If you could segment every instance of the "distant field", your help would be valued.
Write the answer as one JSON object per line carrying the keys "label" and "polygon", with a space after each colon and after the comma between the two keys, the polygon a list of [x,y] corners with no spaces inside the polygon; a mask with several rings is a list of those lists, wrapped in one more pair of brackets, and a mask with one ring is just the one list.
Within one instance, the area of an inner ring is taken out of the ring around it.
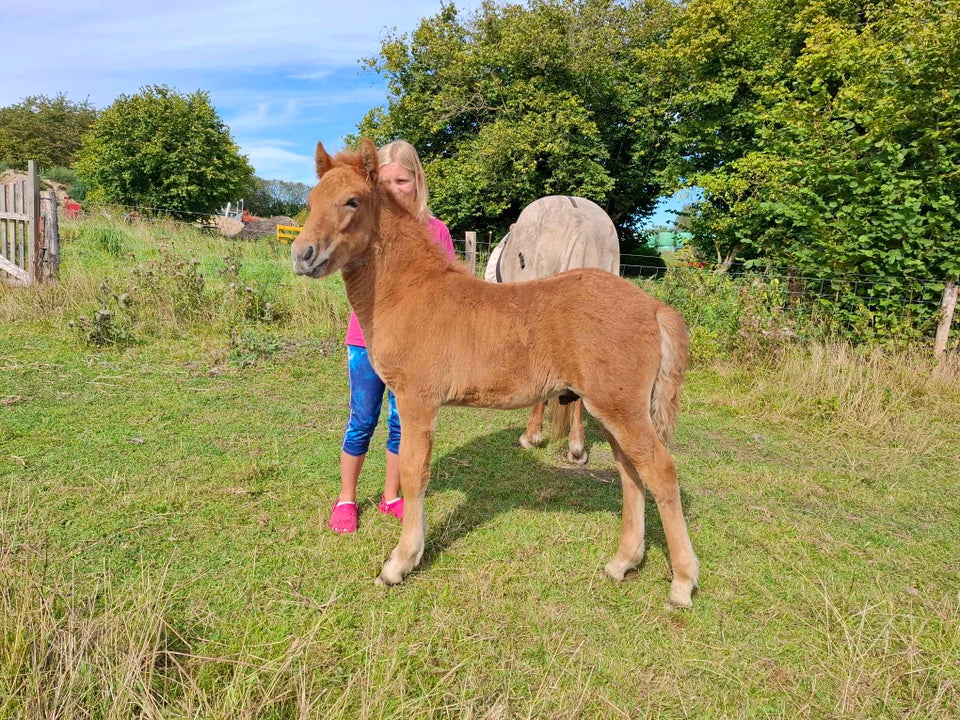
{"label": "distant field", "polygon": [[[666,609],[669,571],[657,508],[648,500],[648,558],[622,585],[607,581],[600,570],[617,545],[620,487],[608,450],[588,424],[591,463],[583,469],[565,465],[560,444],[529,452],[516,447],[527,414],[445,408],[437,425],[425,560],[403,585],[387,590],[372,583],[400,528],[375,510],[383,475],[382,434],[377,437],[361,482],[361,526],[354,536],[334,537],[324,525],[338,488],[338,457],[347,399],[342,340],[346,306],[339,278],[318,283],[291,276],[283,249],[266,240],[235,244],[166,227],[148,229],[66,227],[63,281],[47,291],[0,292],[0,718],[467,718],[743,718],[956,718],[960,712],[960,389],[955,371],[936,381],[921,358],[855,352],[842,346],[790,349],[769,362],[697,364],[690,373],[674,447],[691,537],[700,558],[702,583],[691,612]],[[117,344],[90,344],[95,329]]]}

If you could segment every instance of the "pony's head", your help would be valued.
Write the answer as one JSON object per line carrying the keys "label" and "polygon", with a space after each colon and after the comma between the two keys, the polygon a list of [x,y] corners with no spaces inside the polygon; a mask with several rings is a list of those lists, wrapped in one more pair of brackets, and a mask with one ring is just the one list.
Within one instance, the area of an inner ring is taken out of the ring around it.
{"label": "pony's head", "polygon": [[316,170],[320,182],[308,194],[309,215],[297,239],[292,243],[291,254],[294,273],[320,278],[337,271],[366,250],[371,240],[376,219],[378,160],[376,148],[371,140],[363,138],[358,152],[341,152],[331,158],[319,142],[316,151]]}

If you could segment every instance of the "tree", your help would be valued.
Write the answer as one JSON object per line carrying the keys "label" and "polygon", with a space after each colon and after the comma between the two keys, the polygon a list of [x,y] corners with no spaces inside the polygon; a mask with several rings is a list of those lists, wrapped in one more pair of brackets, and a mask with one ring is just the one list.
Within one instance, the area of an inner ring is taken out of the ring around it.
{"label": "tree", "polygon": [[672,95],[678,152],[670,172],[703,190],[704,197],[690,221],[697,246],[715,252],[720,263],[736,256],[751,262],[784,266],[801,275],[826,281],[833,292],[829,313],[858,337],[901,337],[921,311],[916,303],[934,301],[943,281],[960,273],[960,223],[956,214],[960,187],[960,23],[957,0],[916,0],[912,2],[837,0],[792,3],[785,0],[749,0],[741,5],[722,0],[694,0],[667,46],[675,49],[693,44],[688,55],[679,55],[673,70],[685,77]]}
{"label": "tree", "polygon": [[227,128],[219,118],[206,93],[201,91],[183,95],[165,86],[148,86],[131,96],[122,95],[102,113],[85,139],[76,169],[91,188],[88,196],[126,205],[181,212],[212,213],[249,185],[253,170],[245,156],[241,155]]}
{"label": "tree", "polygon": [[790,0],[690,0],[666,42],[664,51],[649,61],[651,79],[668,99],[667,111],[671,118],[671,154],[661,181],[670,190],[686,187],[698,187],[704,199],[696,204],[687,221],[697,247],[720,264],[729,264],[737,255],[751,257],[750,241],[764,231],[765,217],[757,215],[756,175],[776,171],[756,157],[746,160],[759,149],[758,138],[764,125],[770,89],[784,80],[804,45],[804,27],[795,23],[799,9],[809,3]]}
{"label": "tree", "polygon": [[246,208],[256,215],[263,216],[293,216],[299,213],[306,205],[306,201],[311,187],[303,183],[275,180],[267,180],[254,176],[251,180],[250,186],[243,193]]}
{"label": "tree", "polygon": [[370,66],[388,79],[388,106],[370,112],[358,129],[379,143],[401,137],[416,145],[424,162],[434,211],[454,228],[503,233],[525,205],[547,194],[583,195],[603,206],[620,229],[629,228],[651,211],[661,190],[656,173],[662,164],[668,120],[653,88],[646,79],[644,63],[678,16],[678,7],[668,0],[545,0],[500,7],[489,1],[463,22],[453,5],[445,5],[436,16],[422,21],[413,34],[388,36]]}
{"label": "tree", "polygon": [[766,256],[818,277],[855,275],[869,279],[856,294],[863,333],[892,337],[902,333],[902,318],[913,310],[911,302],[937,300],[944,280],[960,276],[960,34],[960,5],[954,0],[916,0],[910,3],[878,4],[852,21],[814,9],[806,19],[810,36],[787,82],[775,89],[769,125],[761,141],[766,152],[782,163],[783,172],[759,188],[771,229],[760,247]]}
{"label": "tree", "polygon": [[41,167],[70,166],[75,162],[83,136],[93,124],[97,115],[95,108],[88,102],[76,103],[71,101],[62,93],[53,98],[40,95],[25,98],[20,103],[0,109],[0,160],[16,168],[25,169],[29,159],[37,160]]}

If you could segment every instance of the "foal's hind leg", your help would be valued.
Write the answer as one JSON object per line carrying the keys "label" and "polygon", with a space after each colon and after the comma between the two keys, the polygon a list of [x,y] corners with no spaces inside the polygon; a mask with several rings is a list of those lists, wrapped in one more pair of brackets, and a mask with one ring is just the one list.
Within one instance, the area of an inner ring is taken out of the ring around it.
{"label": "foal's hind leg", "polygon": [[[618,427],[607,426],[620,448],[623,456],[620,461],[624,464],[631,479],[637,474],[646,488],[650,490],[657,504],[666,538],[673,575],[669,597],[670,604],[679,607],[692,607],[691,595],[698,582],[699,565],[690,541],[682,511],[681,500],[674,461],[666,447],[658,438],[651,423],[642,419],[634,422],[624,422]],[[612,561],[615,571],[621,558],[621,549]],[[624,516],[627,512],[628,493],[624,491]]]}
{"label": "foal's hind leg", "polygon": [[585,447],[585,436],[583,420],[583,403],[582,399],[578,399],[573,404],[568,441],[568,451],[567,458],[569,462],[576,464],[583,465],[588,461],[589,455]]}
{"label": "foal's hind leg", "polygon": [[526,429],[519,439],[519,444],[524,448],[529,449],[542,444],[542,427],[546,404],[543,401],[533,406],[527,425]]}
{"label": "foal's hind leg", "polygon": [[397,584],[418,565],[423,555],[426,529],[424,498],[430,475],[430,462],[437,409],[397,396],[397,405],[402,427],[400,450],[401,487],[404,499],[404,514],[399,542],[385,562],[377,581],[388,586]]}

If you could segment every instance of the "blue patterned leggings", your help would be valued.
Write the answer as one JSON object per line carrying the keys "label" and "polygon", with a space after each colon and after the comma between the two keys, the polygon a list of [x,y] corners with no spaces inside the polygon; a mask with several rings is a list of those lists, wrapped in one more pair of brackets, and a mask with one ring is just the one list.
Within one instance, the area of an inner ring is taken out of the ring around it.
{"label": "blue patterned leggings", "polygon": [[347,345],[348,372],[350,393],[350,414],[347,424],[342,448],[345,453],[354,457],[366,454],[378,422],[382,406],[384,390],[387,390],[388,404],[388,427],[387,450],[395,454],[399,453],[400,433],[400,423],[394,394],[388,390],[371,365],[366,348]]}

